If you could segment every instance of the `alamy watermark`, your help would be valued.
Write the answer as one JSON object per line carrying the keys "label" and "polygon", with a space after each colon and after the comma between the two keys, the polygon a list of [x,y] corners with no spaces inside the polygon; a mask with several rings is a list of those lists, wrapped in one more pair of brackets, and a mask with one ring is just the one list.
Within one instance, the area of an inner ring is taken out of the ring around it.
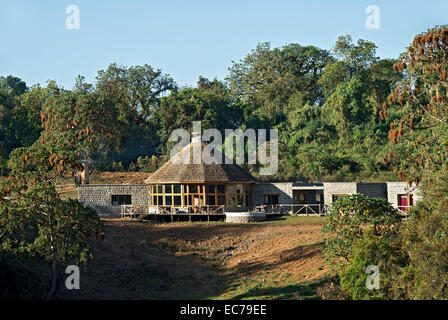
{"label": "alamy watermark", "polygon": [[366,7],[365,13],[370,15],[366,18],[365,24],[366,28],[370,30],[376,29],[380,29],[380,10],[378,6],[374,5],[370,5]]}
{"label": "alamy watermark", "polygon": [[80,28],[80,11],[78,6],[74,5],[68,5],[66,8],[65,12],[68,16],[66,17],[65,24],[66,28],[70,30],[79,30]]}
{"label": "alamy watermark", "polygon": [[78,266],[74,265],[70,265],[66,267],[65,273],[68,274],[67,279],[66,277],[65,285],[68,290],[74,290],[80,289],[80,271]]}
{"label": "alamy watermark", "polygon": [[365,282],[367,290],[371,290],[376,289],[377,291],[380,287],[380,273],[379,268],[375,265],[369,265],[366,269],[365,274],[370,274],[367,278]]}
{"label": "alamy watermark", "polygon": [[[193,138],[190,142],[190,133],[185,129],[176,129],[171,134],[169,140],[179,142],[171,149],[170,156],[171,161],[176,164],[233,164],[235,159],[236,164],[244,164],[245,160],[245,151],[247,147],[247,163],[252,165],[257,164],[257,160],[262,165],[260,169],[260,175],[272,175],[278,172],[278,129],[269,129],[269,140],[267,140],[267,129],[261,129],[247,129],[244,131],[241,129],[225,129],[225,137],[224,142],[225,150],[223,155],[223,138],[221,132],[216,129],[207,129],[201,135],[201,121],[193,121]],[[210,142],[202,148],[201,142]]]}

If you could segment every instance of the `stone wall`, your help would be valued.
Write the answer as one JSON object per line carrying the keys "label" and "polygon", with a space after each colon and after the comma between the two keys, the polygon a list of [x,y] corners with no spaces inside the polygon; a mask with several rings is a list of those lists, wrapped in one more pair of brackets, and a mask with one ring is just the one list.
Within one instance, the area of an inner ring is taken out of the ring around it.
{"label": "stone wall", "polygon": [[[121,212],[121,205],[112,205],[111,198],[112,195],[132,195],[132,205],[139,205],[146,208],[149,203],[149,195],[150,185],[141,184],[93,185],[80,185],[78,193],[79,197],[79,201],[91,207],[97,211],[100,216],[105,217],[119,217]],[[350,194],[360,193],[372,197],[386,198],[394,207],[398,207],[398,195],[410,192],[413,196],[415,205],[422,197],[415,186],[409,187],[406,182],[367,183],[345,182],[324,182],[323,189],[324,204],[330,207],[333,201],[333,195]],[[264,194],[279,194],[279,204],[287,205],[293,203],[293,182],[285,182],[283,183],[258,183],[254,185],[253,202],[256,206],[264,204]]]}
{"label": "stone wall", "polygon": [[347,195],[356,194],[357,192],[357,183],[355,182],[325,182],[323,183],[324,195],[324,204],[330,206],[332,205],[333,199],[333,195]]}
{"label": "stone wall", "polygon": [[101,217],[119,217],[121,212],[121,205],[112,205],[111,199],[112,195],[132,195],[132,205],[139,205],[144,207],[148,206],[149,196],[149,185],[129,184],[103,185],[98,185],[93,184],[89,185],[79,185],[78,197],[79,201],[96,210]]}
{"label": "stone wall", "polygon": [[264,194],[279,194],[279,204],[292,204],[293,202],[292,182],[287,182],[285,183],[259,183],[254,185],[254,193],[253,197],[254,205],[258,206],[264,204]]}
{"label": "stone wall", "polygon": [[407,194],[408,192],[413,195],[414,202],[414,206],[418,201],[420,201],[422,197],[414,183],[410,188],[407,182],[386,182],[387,186],[387,199],[389,203],[391,203],[396,209],[398,206],[398,195],[403,194]]}

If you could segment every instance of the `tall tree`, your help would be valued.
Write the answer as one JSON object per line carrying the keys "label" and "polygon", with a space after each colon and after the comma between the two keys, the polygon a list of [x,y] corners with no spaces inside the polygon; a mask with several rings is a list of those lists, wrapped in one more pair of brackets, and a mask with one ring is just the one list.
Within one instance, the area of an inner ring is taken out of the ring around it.
{"label": "tall tree", "polygon": [[232,62],[227,79],[236,98],[249,105],[260,110],[260,114],[270,119],[278,112],[282,112],[291,97],[297,92],[302,92],[305,102],[321,105],[324,101],[318,80],[323,72],[325,66],[331,59],[329,52],[312,46],[302,46],[298,44],[288,44],[281,48],[270,49],[270,43],[261,43],[249,54],[239,62]]}
{"label": "tall tree", "polygon": [[153,127],[158,128],[158,136],[160,139],[161,152],[167,152],[166,146],[170,135],[172,131],[179,128],[190,129],[193,121],[202,121],[202,129],[215,128],[219,130],[224,134],[224,129],[229,128],[237,128],[241,123],[241,110],[233,104],[231,93],[225,84],[215,79],[211,81],[205,78],[200,77],[196,88],[184,88],[161,99],[160,107],[155,111],[151,120]]}
{"label": "tall tree", "polygon": [[46,101],[42,109],[41,115],[41,120],[44,130],[39,140],[40,144],[45,144],[49,143],[58,145],[62,148],[75,152],[81,158],[85,159],[106,154],[117,145],[120,138],[119,133],[120,133],[119,110],[109,97],[95,91],[91,92],[86,92],[82,90],[68,91],[70,90],[57,89],[57,92],[51,95]]}
{"label": "tall tree", "polygon": [[155,149],[155,131],[150,122],[153,113],[159,106],[161,97],[177,90],[177,85],[169,75],[163,74],[161,70],[155,69],[148,65],[125,67],[112,64],[105,70],[98,71],[96,90],[103,96],[107,97],[118,109],[118,119],[121,123],[120,138],[121,151],[114,156],[125,161],[131,161],[136,159],[140,155],[149,155],[154,153]]}

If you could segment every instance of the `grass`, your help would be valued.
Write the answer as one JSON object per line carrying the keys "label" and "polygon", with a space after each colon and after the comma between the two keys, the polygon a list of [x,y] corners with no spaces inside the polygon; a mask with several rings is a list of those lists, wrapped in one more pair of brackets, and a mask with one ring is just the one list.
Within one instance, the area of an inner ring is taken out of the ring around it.
{"label": "grass", "polygon": [[266,220],[266,221],[251,223],[237,223],[217,221],[196,221],[188,222],[190,221],[174,222],[176,223],[188,225],[213,225],[217,224],[240,225],[261,225],[259,226],[267,225],[271,226],[272,225],[324,225],[326,222],[325,217],[317,216],[287,216],[279,218]]}
{"label": "grass", "polygon": [[286,216],[281,218],[273,220],[269,220],[261,222],[256,223],[262,225],[313,225],[317,224],[320,225],[324,225],[326,220],[325,221],[325,217],[317,216]]}
{"label": "grass", "polygon": [[305,282],[302,280],[292,278],[288,272],[282,275],[273,275],[270,277],[265,277],[249,278],[245,276],[234,279],[228,286],[226,291],[220,295],[215,297],[209,297],[209,299],[216,300],[244,300],[265,299],[269,300],[286,299],[315,300],[320,299],[318,292],[318,289],[327,279],[322,279],[318,281]]}

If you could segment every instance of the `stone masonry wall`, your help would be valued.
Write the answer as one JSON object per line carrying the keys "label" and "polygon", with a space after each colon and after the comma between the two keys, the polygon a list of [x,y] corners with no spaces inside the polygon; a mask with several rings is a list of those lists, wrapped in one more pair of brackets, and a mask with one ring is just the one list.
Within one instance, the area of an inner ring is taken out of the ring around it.
{"label": "stone masonry wall", "polygon": [[[119,217],[121,212],[121,205],[111,205],[111,195],[132,195],[132,205],[148,206],[150,185],[127,184],[105,185],[93,185],[80,185],[78,194],[79,201],[96,210],[101,217]],[[398,207],[398,195],[410,192],[414,198],[414,204],[420,200],[421,196],[415,186],[409,187],[406,182],[367,183],[345,182],[323,182],[324,202],[325,205],[331,206],[334,194],[350,194],[361,193],[371,197],[375,197],[386,198],[394,207]],[[279,203],[285,205],[293,203],[293,183],[289,182],[283,183],[259,183],[254,185],[253,201],[254,205],[260,205],[264,204],[264,194],[279,194]]]}
{"label": "stone masonry wall", "polygon": [[138,205],[146,207],[148,205],[149,197],[149,185],[126,184],[116,185],[97,185],[94,184],[90,185],[79,185],[78,197],[79,201],[96,210],[100,216],[105,217],[107,216],[112,217],[119,217],[121,212],[121,205],[112,205],[111,198],[112,195],[132,195],[132,205]]}
{"label": "stone masonry wall", "polygon": [[357,193],[357,183],[355,182],[325,182],[323,183],[324,195],[324,204],[330,206],[332,205],[333,199],[333,195],[340,195],[342,194],[349,195]]}
{"label": "stone masonry wall", "polygon": [[407,194],[409,191],[413,196],[414,202],[414,206],[422,197],[419,193],[419,192],[414,183],[411,188],[407,183],[408,182],[386,182],[387,186],[387,199],[389,203],[391,203],[396,209],[398,206],[398,195],[401,194]]}
{"label": "stone masonry wall", "polygon": [[293,202],[292,182],[288,182],[286,183],[260,183],[254,185],[254,205],[264,205],[264,194],[279,194],[279,204],[292,204]]}

